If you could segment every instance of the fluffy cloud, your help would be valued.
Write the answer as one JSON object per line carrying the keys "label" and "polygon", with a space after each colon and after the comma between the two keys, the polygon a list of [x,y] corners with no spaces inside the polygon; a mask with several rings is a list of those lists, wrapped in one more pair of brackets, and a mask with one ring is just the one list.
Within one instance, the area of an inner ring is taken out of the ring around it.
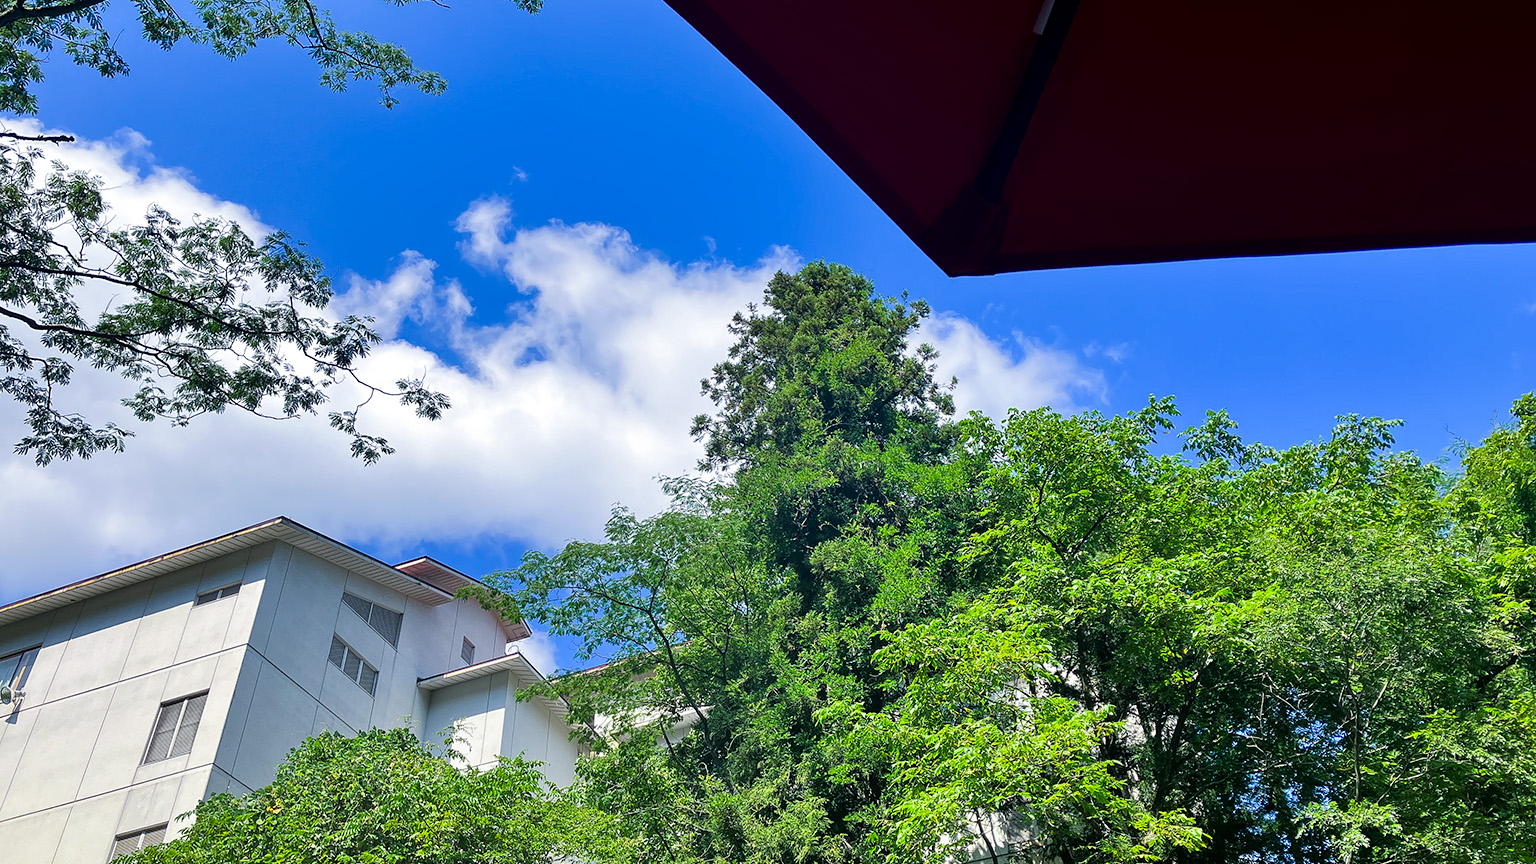
{"label": "fluffy cloud", "polygon": [[1047,345],[1020,332],[1012,333],[1008,342],[995,341],[968,319],[941,310],[925,323],[921,336],[939,351],[939,372],[946,378],[954,376],[960,380],[954,395],[958,412],[980,411],[995,418],[1003,418],[1009,408],[1031,408],[1047,405],[1069,412],[1084,402],[1102,402],[1106,396],[1106,384],[1102,372],[1084,364],[1075,352]]}
{"label": "fluffy cloud", "polygon": [[[399,451],[372,468],[346,456],[345,440],[318,418],[277,423],[237,414],[201,418],[186,429],[139,425],[126,453],[39,469],[24,457],[0,456],[0,483],[7,517],[0,526],[0,603],[283,513],[345,541],[367,543],[385,552],[423,541],[509,540],[545,548],[598,531],[614,501],[645,511],[663,504],[655,477],[689,471],[700,454],[686,434],[689,418],[708,407],[698,392],[698,379],[725,353],[730,315],[755,299],[774,270],[798,265],[793,251],[778,248],[754,263],[672,262],[641,247],[621,228],[596,223],[515,228],[509,202],[492,197],[471,204],[458,222],[465,260],[504,275],[519,297],[491,325],[471,323],[471,303],[456,282],[439,278],[437,263],[407,251],[386,279],[346,278],[336,311],[374,315],[386,339],[364,367],[368,379],[384,382],[421,375],[451,397],[454,408],[438,423],[421,422],[399,407],[375,399],[362,416],[370,431],[386,436]],[[1071,404],[1102,399],[1104,379],[1076,354],[1015,334],[999,343],[962,317],[940,312],[923,333],[941,352],[942,373],[960,376],[959,405],[999,414],[1008,405]],[[133,218],[153,201],[177,213],[228,216],[259,232],[264,228],[251,210],[202,193],[185,173],[154,166],[144,138],[128,132],[109,140],[63,147],[61,157],[104,176],[120,219]],[[71,405],[94,421],[124,417],[120,380],[84,369],[67,395]],[[444,334],[452,356],[443,356],[398,336],[406,320]],[[19,411],[0,401],[0,434],[19,435]],[[543,641],[526,647],[541,663],[551,663],[552,647]],[[337,405],[359,394],[337,392]]]}

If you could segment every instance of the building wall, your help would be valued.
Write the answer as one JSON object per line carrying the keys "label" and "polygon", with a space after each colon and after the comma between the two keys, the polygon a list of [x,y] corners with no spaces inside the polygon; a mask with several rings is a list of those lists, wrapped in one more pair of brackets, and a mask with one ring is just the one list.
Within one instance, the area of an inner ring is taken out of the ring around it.
{"label": "building wall", "polygon": [[[431,743],[439,730],[462,718],[481,740],[474,751],[477,764],[526,749],[529,758],[551,763],[550,778],[568,783],[575,758],[563,720],[542,706],[515,702],[506,673],[477,680],[486,687],[455,694],[462,684],[432,693],[418,689],[417,680],[461,667],[460,649],[466,636],[475,644],[477,662],[505,655],[506,642],[498,617],[469,600],[429,606],[283,542],[270,542],[0,627],[0,656],[41,644],[19,710],[0,716],[0,847],[6,860],[39,864],[106,861],[116,835],[166,823],[178,834],[176,818],[216,791],[241,794],[272,782],[276,767],[302,739],[329,729],[349,734],[372,727],[407,726]],[[201,692],[209,696],[190,754],[140,765],[161,703]],[[403,614],[398,648],[390,644],[341,600],[346,591]],[[327,660],[334,633],[380,672],[372,697]],[[194,607],[195,595],[239,581],[239,594]],[[500,681],[500,692],[492,699],[492,678]]]}
{"label": "building wall", "polygon": [[[251,657],[245,666],[251,679],[241,687],[243,716],[232,716],[218,764],[242,785],[252,789],[270,783],[276,766],[291,748],[308,736],[330,729],[349,734],[369,728],[408,726],[426,741],[436,740],[437,729],[422,719],[428,716],[428,694],[417,689],[417,680],[464,666],[458,654],[466,636],[477,646],[477,660],[505,655],[506,641],[497,617],[473,602],[457,601],[429,606],[288,545],[279,543],[251,640]],[[341,600],[346,591],[404,615],[398,647],[393,647]],[[372,697],[327,660],[333,635],[338,635],[380,673]]]}
{"label": "building wall", "polygon": [[[17,710],[0,715],[0,845],[9,860],[33,862],[105,862],[115,835],[172,821],[175,815],[190,810],[208,789],[219,739],[241,672],[245,643],[262,598],[263,581],[275,547],[267,544],[188,568],[0,628],[0,656],[41,644],[38,660],[23,684],[25,696]],[[190,754],[140,765],[161,703],[205,691],[209,698]],[[193,608],[195,594],[241,580],[240,594]]]}
{"label": "building wall", "polygon": [[494,767],[500,757],[517,757],[543,763],[542,770],[546,777],[558,784],[569,784],[572,780],[579,746],[571,740],[564,718],[556,714],[541,700],[517,701],[517,681],[507,672],[500,672],[432,691],[426,726],[431,731],[425,740],[435,743],[443,739],[439,732],[456,726],[454,748],[464,758],[467,765],[483,768]]}

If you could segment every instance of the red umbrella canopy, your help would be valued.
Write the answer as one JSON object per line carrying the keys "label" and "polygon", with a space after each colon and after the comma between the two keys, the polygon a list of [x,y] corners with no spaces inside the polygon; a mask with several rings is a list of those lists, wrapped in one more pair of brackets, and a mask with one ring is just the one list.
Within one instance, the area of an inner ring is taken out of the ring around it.
{"label": "red umbrella canopy", "polygon": [[672,6],[783,108],[941,268],[952,275],[1180,259],[1536,240],[1536,3],[1397,0],[949,0],[667,0]]}

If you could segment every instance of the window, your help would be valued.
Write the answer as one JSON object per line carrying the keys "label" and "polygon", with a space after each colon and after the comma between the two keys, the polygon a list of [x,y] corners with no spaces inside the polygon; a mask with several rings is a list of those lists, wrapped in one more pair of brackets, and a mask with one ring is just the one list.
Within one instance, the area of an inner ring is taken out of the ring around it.
{"label": "window", "polygon": [[343,601],[350,608],[393,647],[397,647],[403,617],[402,613],[387,609],[350,593],[344,593]]}
{"label": "window", "polygon": [[143,759],[143,765],[184,755],[190,752],[207,699],[207,692],[161,704],[155,726]]}
{"label": "window", "polygon": [[475,646],[469,639],[464,638],[462,643],[461,652],[461,657],[467,666],[474,664]]}
{"label": "window", "polygon": [[329,661],[371,696],[375,694],[378,672],[337,636],[333,634],[329,657]]}
{"label": "window", "polygon": [[194,602],[194,606],[200,606],[221,599],[238,594],[242,584],[238,582],[231,585],[201,593],[197,595]]}
{"label": "window", "polygon": [[148,847],[158,845],[165,842],[168,824],[163,824],[116,836],[111,858],[115,859],[119,856],[139,851]]}
{"label": "window", "polygon": [[14,690],[20,690],[25,683],[31,668],[35,665],[41,646],[27,649],[23,651],[0,657],[0,684],[7,685]]}

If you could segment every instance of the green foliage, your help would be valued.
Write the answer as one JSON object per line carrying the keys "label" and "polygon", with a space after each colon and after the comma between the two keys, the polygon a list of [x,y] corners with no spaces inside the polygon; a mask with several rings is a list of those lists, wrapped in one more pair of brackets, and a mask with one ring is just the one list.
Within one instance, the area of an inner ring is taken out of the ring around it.
{"label": "green foliage", "polygon": [[613,663],[550,683],[592,726],[573,796],[607,815],[643,859],[682,862],[1026,861],[1531,862],[1536,844],[1536,708],[1530,640],[1536,573],[1536,396],[1516,402],[1513,422],[1464,452],[1459,477],[1392,447],[1395,422],[1346,414],[1326,439],[1281,450],[1244,442],[1223,412],[1181,433],[1183,453],[1162,446],[1178,414],[1169,398],[1120,417],[1035,410],[949,422],[947,394],[931,380],[933,353],[906,344],[925,307],[892,306],[847,269],[820,263],[772,281],[762,308],[734,322],[738,343],[704,386],[720,413],[694,422],[711,468],[733,470],[706,481],[673,482],[674,508],[648,520],[618,509],[602,542],[574,544],[498,576],[523,611]]}
{"label": "green foliage", "polygon": [[[437,419],[449,401],[417,380],[400,380],[391,392],[361,381],[354,369],[378,338],[364,318],[331,322],[318,315],[333,296],[320,264],[280,231],[257,242],[227,220],[180,220],[154,205],[141,226],[118,227],[101,198],[101,180],[45,161],[37,148],[0,143],[0,319],[0,391],[24,407],[28,432],[15,447],[41,464],[122,449],[131,432],[113,423],[95,424],[55,403],[56,392],[67,386],[78,361],[119,374],[140,388],[123,402],[141,422],[163,417],[181,425],[197,416],[233,408],[282,420],[316,412],[337,379],[353,379],[369,393],[395,396],[425,419]],[[192,0],[188,9],[167,0],[134,0],[134,11],[144,39],[165,50],[185,41],[208,46],[223,57],[238,58],[263,41],[276,40],[305,50],[321,69],[322,84],[339,91],[364,80],[377,83],[382,104],[393,107],[402,86],[436,96],[447,86],[441,75],[417,68],[402,48],[365,33],[345,30],[310,0]],[[56,46],[70,62],[111,78],[130,70],[102,16],[110,0],[19,1],[0,11],[0,112],[36,113],[35,89]],[[350,437],[352,454],[370,464],[393,450],[385,439],[358,430],[359,406],[329,413],[330,425]],[[60,143],[72,138],[2,132],[0,139]],[[523,11],[538,12],[543,0],[512,0]],[[88,315],[83,306],[107,310]]]}
{"label": "green foliage", "polygon": [[877,713],[851,700],[832,703],[816,715],[833,733],[845,736],[848,762],[834,770],[834,776],[851,779],[859,772],[883,772],[890,783],[881,799],[856,816],[868,831],[867,845],[873,856],[887,862],[1030,858],[1054,853],[1062,835],[1090,831],[1096,842],[1073,857],[1077,861],[1132,861],[1158,857],[1179,848],[1199,849],[1204,838],[1184,813],[1151,813],[1142,802],[1124,796],[1125,783],[1097,752],[1102,743],[1120,731],[1107,710],[1083,711],[1077,701],[1051,693],[1046,685],[1056,679],[1048,644],[1029,611],[1013,596],[990,594],[950,618],[905,627],[873,656],[878,669],[896,673],[886,685],[902,694]]}
{"label": "green foliage", "polygon": [[[439,74],[417,68],[402,48],[368,34],[338,28],[329,11],[307,0],[191,0],[188,8],[179,8],[170,0],[134,0],[135,12],[143,39],[166,51],[183,41],[207,46],[224,57],[237,59],[263,41],[276,40],[305,50],[321,69],[321,83],[339,92],[360,81],[374,81],[379,88],[381,102],[387,107],[397,104],[396,90],[405,86],[433,96],[443,92],[447,84]],[[0,111],[34,114],[38,107],[33,87],[43,80],[43,65],[57,45],[69,61],[109,78],[129,73],[129,65],[117,49],[118,35],[107,28],[102,15],[111,0],[62,0],[58,2],[18,3],[0,12]],[[515,6],[531,13],[541,10],[543,0],[512,0]],[[419,0],[391,0],[397,6]]]}
{"label": "green foliage", "polygon": [[1528,393],[1516,400],[1511,410],[1513,423],[1496,430],[1478,447],[1466,449],[1463,462],[1464,476],[1450,497],[1457,508],[1457,525],[1476,540],[1494,546],[1528,547],[1536,543],[1536,393]]}
{"label": "green foliage", "polygon": [[[111,422],[97,426],[56,404],[57,392],[69,384],[77,362],[113,372],[138,385],[137,392],[122,401],[141,422],[164,418],[179,426],[202,414],[233,408],[276,419],[315,413],[327,401],[327,390],[342,378],[363,383],[369,393],[393,395],[423,418],[437,419],[449,400],[417,380],[401,379],[391,392],[361,382],[354,369],[379,339],[367,321],[350,317],[335,323],[318,316],[333,294],[320,264],[280,232],[257,242],[228,220],[198,219],[187,225],[155,206],[143,224],[118,229],[96,178],[57,163],[39,173],[40,152],[0,145],[0,319],[21,326],[20,336],[0,323],[0,391],[25,407],[28,432],[14,449],[34,456],[38,464],[122,449],[131,432]],[[331,424],[352,439],[352,453],[370,463],[393,450],[385,439],[358,431],[357,408],[330,413]],[[84,311],[80,292],[109,287],[116,297],[97,312]]]}
{"label": "green foliage", "polygon": [[321,864],[540,864],[587,852],[609,861],[625,860],[627,854],[598,815],[560,800],[549,791],[535,763],[507,759],[487,770],[463,767],[423,746],[407,730],[372,730],[350,737],[331,732],[309,739],[289,754],[272,784],[239,798],[223,794],[204,800],[194,812],[195,822],[176,840],[116,859],[137,864],[251,864],[292,861]]}
{"label": "green foliage", "polygon": [[563,678],[553,686],[601,731],[589,740],[598,755],[582,764],[579,788],[589,802],[620,815],[628,836],[657,857],[680,861],[844,861],[853,858],[846,827],[882,784],[834,782],[842,744],[825,733],[814,713],[833,700],[877,696],[880,673],[870,659],[881,626],[924,616],[953,574],[942,562],[968,530],[957,522],[970,509],[966,475],[974,467],[941,459],[954,435],[938,421],[952,410],[947,393],[931,381],[932,349],[907,353],[907,339],[927,307],[904,308],[875,297],[868,282],[838,266],[818,263],[772,280],[762,309],[735,321],[738,345],[705,389],[721,406],[721,416],[696,423],[719,467],[738,467],[731,481],[673,481],[674,509],[644,521],[620,509],[609,523],[604,543],[573,543],[554,556],[530,554],[519,569],[498,575],[526,615],[583,640],[584,655],[618,658],[598,672]]}
{"label": "green foliage", "polygon": [[867,442],[883,443],[934,428],[937,417],[953,413],[953,400],[932,378],[934,349],[922,344],[911,357],[904,353],[909,337],[930,310],[921,300],[909,306],[872,299],[873,284],[844,266],[817,261],[793,275],[780,272],[769,281],[765,294],[766,315],[755,306],[734,316],[729,329],[739,339],[701,388],[721,408],[718,416],[700,415],[694,419],[693,435],[705,441],[704,469],[754,462],[768,455],[791,455],[817,446],[830,437],[856,447]]}
{"label": "green foliage", "polygon": [[[1191,815],[1207,842],[1173,856],[1188,861],[1528,861],[1534,786],[1509,756],[1536,743],[1518,720],[1505,720],[1488,743],[1471,744],[1469,729],[1514,716],[1530,696],[1530,677],[1522,667],[1529,609],[1503,590],[1525,559],[1483,555],[1452,518],[1467,487],[1408,454],[1391,453],[1391,422],[1346,415],[1328,440],[1280,451],[1241,444],[1228,417],[1217,415],[1184,436],[1197,461],[1152,454],[1150,432],[1167,426],[1172,406],[1156,403],[1146,411],[1116,419],[1028,411],[978,436],[993,453],[991,530],[976,533],[964,556],[1010,560],[1016,580],[996,592],[1019,603],[1049,644],[1055,675],[1039,678],[1050,693],[1125,722],[1097,753],[1115,764],[1131,801]],[[1474,469],[1506,441],[1498,433],[1466,456]]]}

